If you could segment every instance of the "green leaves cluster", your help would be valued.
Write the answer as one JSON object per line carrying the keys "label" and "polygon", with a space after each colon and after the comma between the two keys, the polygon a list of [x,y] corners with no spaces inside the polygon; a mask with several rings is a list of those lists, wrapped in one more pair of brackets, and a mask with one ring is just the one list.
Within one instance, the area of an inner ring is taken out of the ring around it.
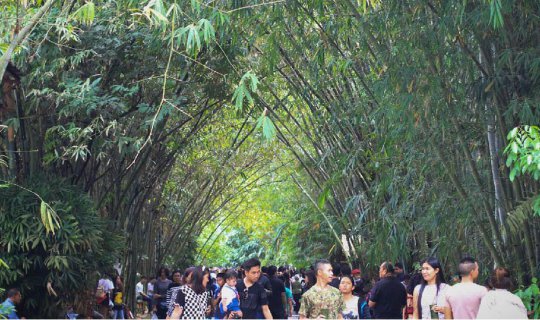
{"label": "green leaves cluster", "polygon": [[514,292],[523,302],[528,312],[533,312],[532,317],[534,319],[538,319],[540,316],[540,289],[538,286],[538,278],[534,277],[531,284],[527,288],[522,288]]}
{"label": "green leaves cluster", "polygon": [[252,106],[254,103],[254,99],[252,95],[257,92],[257,88],[259,81],[255,74],[251,71],[247,71],[241,78],[233,93],[232,100],[237,112],[242,112],[244,108],[244,99]]}
{"label": "green leaves cluster", "polygon": [[[509,177],[512,182],[521,175],[527,174],[533,177],[537,182],[540,178],[540,129],[536,126],[524,125],[513,129],[507,134],[508,144],[504,151],[507,156],[506,165],[511,169]],[[538,196],[532,205],[535,213],[540,216],[540,196]]]}
{"label": "green leaves cluster", "polygon": [[[78,292],[93,286],[95,272],[111,264],[118,256],[121,240],[107,232],[105,221],[98,216],[90,199],[79,190],[68,185],[65,180],[43,176],[28,182],[35,192],[41,196],[43,200],[28,192],[21,192],[20,188],[13,186],[0,189],[0,209],[3,213],[0,217],[0,248],[2,248],[2,258],[10,268],[0,271],[0,287],[10,286],[16,283],[22,290],[25,305],[21,307],[30,315],[36,315],[57,317],[55,309],[56,298],[47,292],[46,285],[49,281],[56,292],[61,292],[64,302],[72,302]],[[58,215],[57,219],[51,217],[53,211]],[[42,211],[41,217],[36,213]]]}
{"label": "green leaves cluster", "polygon": [[92,24],[95,18],[95,12],[96,8],[94,3],[88,0],[85,4],[80,7],[74,12],[72,13],[71,17],[77,21],[83,24],[90,25]]}
{"label": "green leaves cluster", "polygon": [[518,176],[525,174],[529,174],[536,180],[540,180],[540,131],[539,127],[535,126],[524,125],[524,126],[514,128],[507,134],[508,144],[505,150],[507,157],[506,165],[511,168],[510,177],[512,181]]}

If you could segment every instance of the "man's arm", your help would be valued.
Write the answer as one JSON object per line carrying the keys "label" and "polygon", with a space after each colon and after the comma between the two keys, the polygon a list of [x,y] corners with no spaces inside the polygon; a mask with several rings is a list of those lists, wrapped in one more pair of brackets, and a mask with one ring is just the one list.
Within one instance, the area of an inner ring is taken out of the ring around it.
{"label": "man's arm", "polygon": [[453,319],[453,316],[451,308],[449,306],[445,306],[444,309],[445,320],[449,320]]}
{"label": "man's arm", "polygon": [[272,315],[268,306],[269,305],[262,305],[262,308],[265,319],[273,319]]}
{"label": "man's arm", "polygon": [[379,300],[379,295],[378,290],[379,292],[378,284],[380,283],[376,283],[371,292],[369,295],[368,305],[370,308],[374,308],[376,305],[378,298]]}

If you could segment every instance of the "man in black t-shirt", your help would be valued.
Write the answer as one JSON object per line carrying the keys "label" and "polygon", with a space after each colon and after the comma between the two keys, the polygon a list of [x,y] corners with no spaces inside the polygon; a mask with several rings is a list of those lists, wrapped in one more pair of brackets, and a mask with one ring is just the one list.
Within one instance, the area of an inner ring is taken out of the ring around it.
{"label": "man in black t-shirt", "polygon": [[245,275],[244,279],[237,284],[236,288],[240,296],[240,306],[244,319],[272,319],[272,315],[268,306],[268,298],[265,289],[257,282],[261,274],[260,265],[260,260],[253,258],[244,262],[243,267]]}
{"label": "man in black t-shirt", "polygon": [[384,262],[380,267],[379,272],[380,279],[373,288],[369,300],[369,307],[373,309],[374,313],[374,318],[379,319],[402,319],[402,310],[407,301],[407,294],[404,286],[393,276],[394,268],[392,264],[388,262]]}
{"label": "man in black t-shirt", "polygon": [[267,274],[268,272],[268,267],[263,266],[261,269],[261,274],[257,282],[266,290],[267,296],[273,295],[272,294],[272,287],[270,281],[270,280]]}
{"label": "man in black t-shirt", "polygon": [[287,304],[287,300],[285,292],[285,287],[284,282],[277,277],[277,266],[270,266],[268,269],[268,276],[270,277],[270,281],[272,289],[272,294],[268,296],[269,303],[269,307],[272,315],[274,319],[286,319],[285,311],[285,307]]}

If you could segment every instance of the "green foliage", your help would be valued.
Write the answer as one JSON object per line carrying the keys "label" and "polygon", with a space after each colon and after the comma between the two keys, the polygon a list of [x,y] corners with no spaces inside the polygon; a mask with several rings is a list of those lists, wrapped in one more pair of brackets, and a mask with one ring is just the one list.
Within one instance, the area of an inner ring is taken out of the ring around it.
{"label": "green foliage", "polygon": [[533,278],[531,285],[525,288],[522,288],[514,292],[523,302],[527,310],[527,311],[533,311],[532,318],[537,320],[540,316],[540,290],[537,283],[538,282],[537,278]]}
{"label": "green foliage", "polygon": [[[511,130],[507,136],[508,144],[504,152],[507,154],[507,158],[506,165],[511,168],[510,175],[510,180],[514,181],[515,178],[521,175],[528,174],[538,181],[540,178],[540,129],[536,126],[525,125],[521,127],[517,127]],[[540,197],[536,197],[532,206],[536,215],[540,215]]]}
{"label": "green foliage", "polygon": [[73,13],[71,17],[77,21],[83,24],[89,25],[93,23],[95,16],[95,5],[92,1],[87,1],[85,4],[80,7],[74,12]]}
{"label": "green foliage", "polygon": [[507,137],[508,141],[508,145],[505,150],[507,157],[506,165],[511,168],[510,179],[513,181],[515,177],[526,173],[531,175],[536,180],[540,180],[540,129],[536,126],[527,126],[517,127],[510,131]]}
{"label": "green foliage", "polygon": [[259,81],[255,74],[251,71],[247,71],[242,77],[236,88],[233,93],[232,100],[234,104],[237,111],[239,112],[243,111],[244,99],[246,99],[249,104],[252,105],[254,104],[254,100],[252,94],[257,92],[257,88]]}
{"label": "green foliage", "polygon": [[266,109],[257,121],[256,129],[258,129],[262,128],[262,130],[263,136],[265,140],[270,140],[274,137],[276,133],[276,129],[272,121],[268,115]]}
{"label": "green foliage", "polygon": [[[93,287],[97,270],[111,265],[118,256],[121,239],[107,232],[105,221],[97,215],[90,200],[77,189],[68,186],[64,180],[41,176],[29,182],[35,192],[41,195],[43,202],[28,192],[21,192],[19,188],[13,186],[0,189],[0,230],[2,237],[0,244],[2,255],[9,268],[0,273],[0,286],[18,286],[25,297],[23,309],[30,315],[56,317],[63,306],[57,304],[58,300],[47,292],[46,285],[49,281],[55,290],[62,294],[62,302],[66,303],[73,302],[76,296],[82,291]],[[60,227],[55,234],[50,233],[38,215],[44,201],[48,202],[51,209],[58,214]]]}

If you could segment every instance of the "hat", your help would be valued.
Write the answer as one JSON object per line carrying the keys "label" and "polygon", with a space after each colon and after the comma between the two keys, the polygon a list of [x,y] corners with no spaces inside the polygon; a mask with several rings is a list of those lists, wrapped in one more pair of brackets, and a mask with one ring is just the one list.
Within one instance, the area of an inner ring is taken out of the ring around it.
{"label": "hat", "polygon": [[355,274],[359,274],[362,272],[358,269],[355,269],[353,270],[352,271],[353,276]]}

